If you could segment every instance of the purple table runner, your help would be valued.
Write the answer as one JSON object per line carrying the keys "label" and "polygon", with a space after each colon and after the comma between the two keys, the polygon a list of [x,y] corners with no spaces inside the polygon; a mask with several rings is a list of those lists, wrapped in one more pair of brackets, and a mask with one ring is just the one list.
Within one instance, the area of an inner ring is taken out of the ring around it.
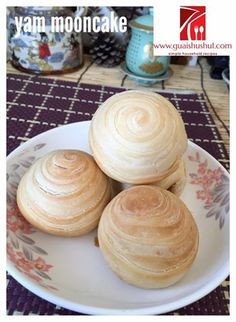
{"label": "purple table runner", "polygon": [[[9,153],[22,143],[38,134],[60,125],[87,120],[90,120],[99,105],[112,95],[125,90],[125,88],[119,88],[87,84],[79,84],[55,79],[51,79],[34,76],[12,74],[8,74],[7,81],[7,153]],[[227,169],[229,169],[229,159],[222,139],[208,109],[203,94],[178,94],[170,92],[162,92],[161,94],[172,102],[181,114],[185,124],[186,129],[189,139],[203,148],[213,156]],[[38,297],[26,289],[8,275],[7,300],[8,315],[18,314],[63,315],[75,315],[80,314],[59,307],[48,302]],[[227,278],[221,285],[208,295],[192,304],[168,314],[193,315],[229,315],[229,281]]]}

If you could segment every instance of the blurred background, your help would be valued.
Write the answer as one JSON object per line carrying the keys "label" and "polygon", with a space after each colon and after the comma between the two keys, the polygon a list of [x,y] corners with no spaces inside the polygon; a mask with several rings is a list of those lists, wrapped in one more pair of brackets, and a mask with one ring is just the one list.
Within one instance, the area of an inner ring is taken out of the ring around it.
{"label": "blurred background", "polygon": [[[171,57],[159,56],[155,57],[152,50],[153,36],[153,15],[152,8],[146,7],[7,7],[7,59],[14,67],[22,71],[42,75],[74,72],[83,66],[85,55],[89,56],[91,63],[107,68],[119,66],[124,74],[143,86],[151,86],[161,81],[170,78],[174,71],[169,69],[169,64],[173,64],[191,66],[196,66],[198,59],[196,56],[175,56]],[[108,32],[102,33],[88,32],[80,33],[50,32],[50,18],[53,16],[89,16],[93,19],[95,17],[110,17],[112,12],[118,17],[125,16],[128,21],[128,29],[126,33],[116,32]],[[45,32],[36,33],[26,32],[22,29],[19,37],[16,36],[15,16],[44,16],[46,19],[46,28]],[[214,79],[223,79],[229,85],[229,56],[206,57],[206,61],[209,66],[209,76]]]}

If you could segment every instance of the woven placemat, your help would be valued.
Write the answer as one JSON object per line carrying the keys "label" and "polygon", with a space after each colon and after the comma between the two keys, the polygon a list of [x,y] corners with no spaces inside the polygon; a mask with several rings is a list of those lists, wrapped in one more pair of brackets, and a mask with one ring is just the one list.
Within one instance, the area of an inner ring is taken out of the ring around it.
{"label": "woven placemat", "polygon": [[[7,77],[7,152],[9,153],[22,143],[38,134],[55,127],[67,124],[91,119],[98,106],[113,94],[126,90],[125,88],[106,87],[98,85],[84,84],[75,84],[77,83],[26,75],[9,74]],[[183,94],[167,92],[160,93],[171,101],[181,114],[185,124],[186,129],[189,139],[203,148],[213,156],[227,169],[229,169],[229,160],[225,147],[215,124],[208,109],[203,94]],[[61,308],[42,299],[27,290],[16,281],[11,276],[7,275],[8,282],[7,291],[7,309],[8,315],[19,314],[56,315],[75,315],[80,314],[66,309]],[[175,315],[229,315],[229,278],[218,287],[212,292],[200,300],[192,304],[168,314]]]}

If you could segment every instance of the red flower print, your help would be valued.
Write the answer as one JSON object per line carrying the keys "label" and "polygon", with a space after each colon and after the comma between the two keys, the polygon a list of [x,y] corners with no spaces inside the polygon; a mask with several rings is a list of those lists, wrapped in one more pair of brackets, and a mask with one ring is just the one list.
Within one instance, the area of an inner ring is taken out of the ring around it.
{"label": "red flower print", "polygon": [[201,180],[201,184],[204,189],[209,190],[210,187],[214,181],[210,176],[206,175],[202,177]]}
{"label": "red flower print", "polygon": [[194,156],[188,156],[188,159],[191,161],[199,162],[200,160],[200,156],[199,152],[196,152]]}
{"label": "red flower print", "polygon": [[197,199],[205,200],[207,196],[207,192],[203,190],[199,190],[201,191],[197,191]]}
{"label": "red flower print", "polygon": [[213,199],[212,195],[208,194],[205,202],[205,206],[208,206],[212,205],[213,201]]}
{"label": "red flower print", "polygon": [[206,173],[207,167],[207,160],[205,160],[205,161],[199,164],[198,167],[198,174],[202,175]]}
{"label": "red flower print", "polygon": [[33,262],[25,258],[24,254],[21,252],[16,252],[16,253],[18,257],[15,263],[17,266],[23,270],[25,271],[23,272],[30,272],[33,268],[34,267]]}
{"label": "red flower print", "polygon": [[218,169],[213,170],[212,177],[215,181],[221,181],[221,178],[223,174],[223,170],[220,168],[216,168]]}
{"label": "red flower print", "polygon": [[196,156],[189,156],[190,160],[198,163],[197,174],[195,173],[190,174],[191,180],[191,184],[193,184],[197,185],[201,187],[201,190],[197,191],[197,199],[200,199],[205,201],[205,205],[208,206],[212,203],[213,199],[212,196],[211,191],[214,186],[220,184],[223,172],[223,171],[220,167],[216,169],[209,169],[207,160],[203,161],[200,161],[200,157],[197,153]]}
{"label": "red flower print", "polygon": [[54,267],[51,265],[46,264],[46,262],[40,257],[37,258],[37,259],[33,261],[33,265],[35,269],[45,272],[48,272],[50,268]]}
{"label": "red flower print", "polygon": [[46,263],[45,260],[40,257],[34,260],[28,260],[22,252],[20,251],[15,252],[12,246],[8,243],[7,246],[7,251],[8,257],[12,263],[14,263],[17,267],[17,268],[25,273],[29,273],[28,274],[29,277],[33,278],[32,270],[34,269],[45,272],[48,272],[53,266]]}
{"label": "red flower print", "polygon": [[7,244],[7,253],[9,260],[13,262],[14,264],[16,261],[16,255],[12,246],[8,243]]}
{"label": "red flower print", "polygon": [[199,185],[203,185],[204,183],[204,177],[196,177],[190,182],[193,184]]}
{"label": "red flower print", "polygon": [[190,173],[189,175],[191,179],[190,183],[199,186],[200,190],[196,191],[196,198],[202,200],[204,204],[204,208],[208,210],[206,216],[208,218],[214,216],[216,220],[219,220],[219,226],[221,230],[224,225],[225,218],[229,211],[229,179],[227,175],[225,175],[223,169],[220,167],[213,169],[208,168],[208,164],[207,160],[203,161],[200,160],[200,155],[196,153],[196,154],[192,156],[188,156],[189,160],[197,163],[197,171],[194,173]]}
{"label": "red flower print", "polygon": [[34,229],[24,218],[21,214],[17,206],[13,207],[8,207],[7,212],[7,230],[14,232],[19,231],[22,233],[29,234],[33,232],[34,230]]}

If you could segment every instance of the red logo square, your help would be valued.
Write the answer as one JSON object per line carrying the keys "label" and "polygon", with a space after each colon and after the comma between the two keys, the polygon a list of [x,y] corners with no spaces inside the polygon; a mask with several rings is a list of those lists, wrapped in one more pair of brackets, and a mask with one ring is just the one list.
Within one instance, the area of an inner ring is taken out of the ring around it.
{"label": "red logo square", "polygon": [[199,41],[206,40],[206,7],[204,6],[181,6],[180,9],[180,40],[184,40]]}

